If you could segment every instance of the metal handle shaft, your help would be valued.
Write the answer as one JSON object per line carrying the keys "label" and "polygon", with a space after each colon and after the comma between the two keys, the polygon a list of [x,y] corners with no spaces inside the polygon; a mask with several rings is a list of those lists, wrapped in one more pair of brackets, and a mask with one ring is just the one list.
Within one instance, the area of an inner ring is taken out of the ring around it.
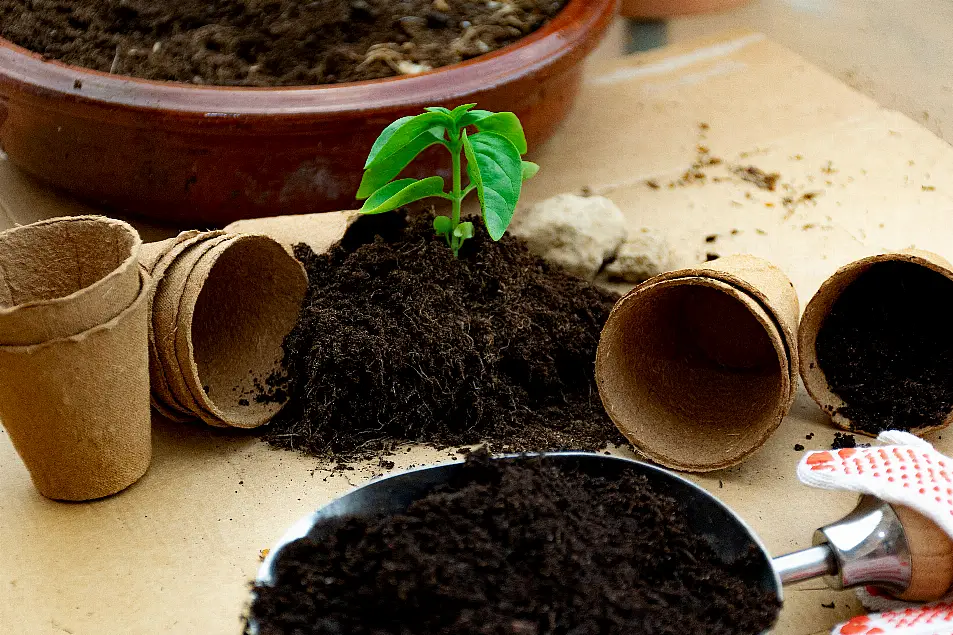
{"label": "metal handle shaft", "polygon": [[834,575],[838,570],[838,564],[833,552],[828,545],[821,545],[804,550],[778,557],[773,559],[773,565],[783,585],[795,583],[824,576]]}

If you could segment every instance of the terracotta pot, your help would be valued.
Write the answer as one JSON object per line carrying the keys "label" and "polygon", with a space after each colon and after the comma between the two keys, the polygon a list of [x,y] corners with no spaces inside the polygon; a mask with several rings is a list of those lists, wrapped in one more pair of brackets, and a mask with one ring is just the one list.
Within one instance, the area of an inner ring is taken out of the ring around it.
{"label": "terracotta pot", "polygon": [[[241,218],[353,208],[364,161],[373,141],[386,125],[400,116],[419,113],[424,106],[477,102],[482,109],[515,111],[523,122],[531,148],[546,140],[566,115],[580,88],[583,58],[594,48],[616,15],[616,0],[572,0],[552,22],[512,46],[463,63],[416,76],[318,87],[262,89],[196,86],[171,82],[156,82],[112,75],[54,62],[0,39],[0,105],[6,99],[7,118],[0,129],[0,146],[18,167],[89,202],[131,214],[187,225],[222,225]],[[435,148],[408,172],[409,176],[450,172],[444,157]]]}
{"label": "terracotta pot", "polygon": [[625,17],[651,19],[661,19],[676,16],[723,11],[746,4],[751,0],[622,0],[621,7],[621,14]]}

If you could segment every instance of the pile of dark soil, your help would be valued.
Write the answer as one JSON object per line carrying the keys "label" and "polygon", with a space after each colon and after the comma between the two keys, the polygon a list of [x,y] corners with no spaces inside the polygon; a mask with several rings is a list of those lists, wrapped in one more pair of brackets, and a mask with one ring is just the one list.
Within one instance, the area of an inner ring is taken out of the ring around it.
{"label": "pile of dark soil", "polygon": [[414,503],[405,513],[372,521],[351,520],[322,540],[302,539],[288,546],[277,563],[276,587],[259,587],[250,613],[259,623],[261,635],[592,635],[756,635],[773,623],[780,607],[774,596],[754,588],[756,559],[727,563],[689,529],[678,501],[652,490],[642,476],[632,475],[609,481],[584,474],[564,472],[538,459],[507,465],[482,459],[470,461],[459,482]]}
{"label": "pile of dark soil", "polygon": [[495,451],[566,449],[596,450],[626,442],[605,413],[594,380],[594,359],[602,327],[618,295],[601,290],[530,254],[522,241],[508,235],[494,243],[480,224],[476,237],[466,242],[458,260],[432,230],[432,216],[393,214],[365,217],[353,226],[339,245],[319,256],[301,244],[295,252],[308,271],[310,286],[299,321],[285,341],[285,367],[290,375],[288,404],[262,433],[273,445],[339,459],[363,458],[402,442],[420,442],[446,447],[485,442]]}
{"label": "pile of dark soil", "polygon": [[888,262],[874,265],[849,286],[837,300],[818,333],[816,344],[818,363],[826,376],[831,390],[848,404],[838,412],[851,420],[853,429],[875,435],[884,430],[913,430],[939,424],[953,408],[953,331],[950,327],[950,316],[953,312],[953,281],[914,263]]}
{"label": "pile of dark soil", "polygon": [[538,29],[561,10],[567,0],[510,0],[501,3],[476,0],[161,0],[0,0],[0,36],[49,58],[92,69],[148,79],[235,86],[271,86],[314,85],[375,79],[453,64],[503,47]]}

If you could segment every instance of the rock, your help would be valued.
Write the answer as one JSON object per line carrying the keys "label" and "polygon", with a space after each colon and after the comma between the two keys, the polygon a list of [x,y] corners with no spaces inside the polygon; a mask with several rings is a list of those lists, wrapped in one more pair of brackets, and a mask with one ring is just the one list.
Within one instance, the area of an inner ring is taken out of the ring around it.
{"label": "rock", "polygon": [[658,233],[643,228],[628,238],[619,249],[614,260],[606,266],[605,272],[609,280],[619,282],[639,283],[657,275],[672,269],[674,259],[672,249],[665,237]]}
{"label": "rock", "polygon": [[517,215],[510,229],[510,233],[525,240],[532,252],[550,261],[561,265],[572,273],[587,279],[593,279],[606,261],[614,256],[626,237],[625,221],[622,213],[612,201],[600,196],[584,197],[572,194],[562,194],[543,201]]}

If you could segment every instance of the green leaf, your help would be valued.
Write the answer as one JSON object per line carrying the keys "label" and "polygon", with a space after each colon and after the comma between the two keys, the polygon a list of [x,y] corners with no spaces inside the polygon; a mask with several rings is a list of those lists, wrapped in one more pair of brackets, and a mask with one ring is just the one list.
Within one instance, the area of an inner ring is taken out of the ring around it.
{"label": "green leaf", "polygon": [[397,176],[422,152],[431,146],[443,143],[442,128],[432,128],[426,130],[403,146],[399,148],[384,160],[375,162],[372,166],[366,169],[356,196],[357,199],[365,199]]}
{"label": "green leaf", "polygon": [[529,180],[533,178],[538,173],[540,169],[539,165],[532,162],[524,161],[522,163],[522,177],[523,181]]}
{"label": "green leaf", "polygon": [[434,196],[439,196],[443,194],[444,182],[441,177],[435,176],[421,180],[405,179],[395,181],[384,186],[367,199],[360,211],[364,214],[377,214],[393,210],[418,200]]}
{"label": "green leaf", "polygon": [[475,103],[458,106],[450,113],[453,118],[455,122],[459,123],[460,119],[464,117],[467,113],[473,109],[476,105]]}
{"label": "green leaf", "polygon": [[464,148],[468,164],[467,169],[471,183],[475,185],[480,200],[486,226],[492,239],[499,240],[506,231],[512,219],[520,196],[522,184],[522,163],[519,152],[515,145],[504,136],[493,132],[484,132],[468,137],[464,130],[463,135]]}
{"label": "green leaf", "polygon": [[453,119],[448,115],[442,112],[427,112],[420,115],[398,119],[384,130],[373,146],[364,167],[367,169],[383,161],[426,131],[432,128],[448,128],[454,125]]}
{"label": "green leaf", "polygon": [[428,112],[437,112],[449,115],[452,115],[452,112],[448,109],[444,107],[428,107],[423,109]]}
{"label": "green leaf", "polygon": [[443,236],[448,235],[451,230],[452,223],[451,219],[445,216],[437,216],[433,222],[434,229],[438,235]]}
{"label": "green leaf", "polygon": [[454,236],[463,240],[473,238],[474,234],[474,225],[470,222],[463,222],[458,225],[456,229],[454,229],[453,234]]}
{"label": "green leaf", "polygon": [[522,126],[517,116],[511,112],[494,113],[487,111],[471,111],[457,123],[462,127],[472,125],[482,132],[493,132],[505,137],[515,146],[521,155],[529,151]]}

